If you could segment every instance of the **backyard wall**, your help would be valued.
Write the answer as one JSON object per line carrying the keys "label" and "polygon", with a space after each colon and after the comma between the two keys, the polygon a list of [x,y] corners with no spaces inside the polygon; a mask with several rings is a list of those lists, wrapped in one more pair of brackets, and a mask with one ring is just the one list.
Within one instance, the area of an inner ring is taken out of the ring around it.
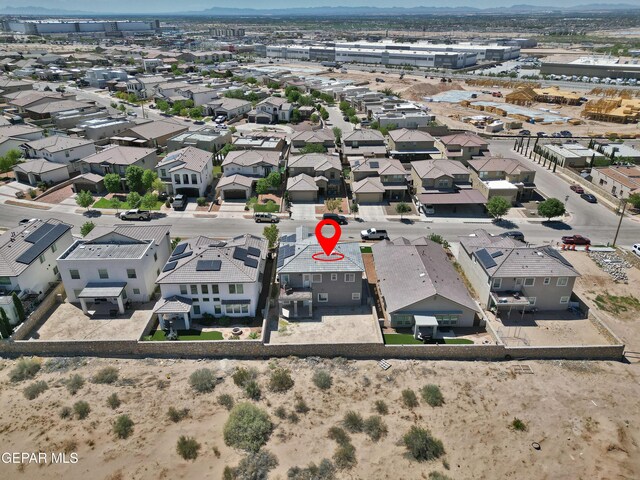
{"label": "backyard wall", "polygon": [[38,306],[36,310],[32,312],[24,322],[20,324],[11,337],[12,340],[24,340],[39,324],[43,318],[56,303],[62,303],[66,296],[64,286],[61,282],[52,289]]}

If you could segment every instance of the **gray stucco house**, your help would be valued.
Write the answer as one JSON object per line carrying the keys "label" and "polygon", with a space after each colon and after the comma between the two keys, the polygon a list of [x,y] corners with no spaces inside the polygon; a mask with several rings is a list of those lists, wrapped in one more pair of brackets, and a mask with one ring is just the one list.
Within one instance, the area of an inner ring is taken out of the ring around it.
{"label": "gray stucco house", "polygon": [[538,247],[531,247],[512,239],[488,234],[485,230],[479,229],[469,236],[460,237],[459,262],[480,298],[481,306],[489,308],[495,307],[499,311],[516,311],[521,312],[533,309],[544,311],[566,310],[569,306],[575,281],[580,275],[569,262],[559,252],[548,246]]}
{"label": "gray stucco house", "polygon": [[411,241],[401,237],[390,241],[385,241],[378,243],[372,247],[379,289],[385,312],[385,316],[391,327],[410,328],[418,324],[422,332],[431,338],[436,336],[439,327],[471,327],[480,325],[481,312],[477,303],[472,299],[441,245],[423,237]]}
{"label": "gray stucco house", "polygon": [[339,243],[333,251],[345,256],[340,261],[320,261],[311,257],[315,254],[325,255],[314,237],[307,228],[299,227],[294,234],[282,236],[278,253],[277,274],[280,285],[279,305],[280,315],[286,318],[300,318],[311,317],[315,308],[322,307],[350,307],[362,305],[364,293],[364,264],[358,243]]}

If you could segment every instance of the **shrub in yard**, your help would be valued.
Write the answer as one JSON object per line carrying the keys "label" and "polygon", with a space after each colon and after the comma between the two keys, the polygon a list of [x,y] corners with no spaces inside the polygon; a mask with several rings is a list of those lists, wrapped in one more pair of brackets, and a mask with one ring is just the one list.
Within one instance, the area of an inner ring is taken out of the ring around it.
{"label": "shrub in yard", "polygon": [[235,478],[239,480],[266,480],[270,471],[278,465],[277,457],[268,451],[262,450],[254,453],[250,453],[242,459],[234,470]]}
{"label": "shrub in yard", "polygon": [[235,370],[232,376],[234,383],[241,388],[245,386],[248,382],[256,379],[258,374],[257,370],[250,368],[239,367],[235,369]]}
{"label": "shrub in yard", "polygon": [[299,421],[299,417],[297,413],[295,412],[290,412],[287,417],[287,418],[290,423],[297,424]]}
{"label": "shrub in yard", "polygon": [[378,441],[387,434],[388,430],[386,425],[380,416],[371,416],[364,421],[364,432],[374,441]]}
{"label": "shrub in yard", "polygon": [[114,367],[105,367],[95,374],[92,379],[93,383],[102,384],[111,384],[117,381],[119,375],[118,370]]}
{"label": "shrub in yard", "polygon": [[406,389],[401,392],[402,397],[402,401],[405,406],[406,407],[411,409],[417,407],[418,405],[418,400],[416,395],[414,391],[410,389]]}
{"label": "shrub in yard", "polygon": [[525,422],[520,419],[516,417],[511,423],[511,427],[515,430],[520,431],[525,431],[529,428],[528,427]]}
{"label": "shrub in yard", "polygon": [[348,411],[345,415],[343,419],[343,425],[349,432],[354,433],[362,432],[364,427],[364,421],[361,415],[354,411]]}
{"label": "shrub in yard", "polygon": [[38,360],[30,358],[21,358],[17,361],[16,365],[10,374],[10,380],[13,382],[18,382],[29,379],[33,378],[37,374],[41,367],[41,364]]}
{"label": "shrub in yard", "polygon": [[183,435],[179,437],[176,448],[177,453],[185,460],[195,460],[197,457],[201,446],[194,438]]}
{"label": "shrub in yard", "polygon": [[282,406],[280,406],[276,408],[274,412],[274,415],[279,418],[282,419],[286,418],[287,414],[287,413],[286,409]]}
{"label": "shrub in yard", "polygon": [[61,419],[65,419],[70,418],[73,412],[71,408],[67,406],[65,406],[60,410],[60,414],[59,414]]}
{"label": "shrub in yard", "polygon": [[25,388],[23,392],[25,397],[29,400],[32,400],[38,397],[42,393],[48,389],[48,384],[44,381],[38,381],[31,384]]}
{"label": "shrub in yard", "polygon": [[423,400],[433,407],[440,406],[444,404],[444,398],[438,386],[432,384],[428,384],[421,389],[421,393]]}
{"label": "shrub in yard", "polygon": [[256,401],[260,400],[261,396],[261,390],[259,384],[255,380],[251,380],[245,385],[244,389],[247,396],[249,398]]}
{"label": "shrub in yard", "polygon": [[294,404],[294,410],[298,413],[305,414],[310,410],[304,399],[300,396],[296,395],[296,398]]}
{"label": "shrub in yard", "polygon": [[222,394],[218,396],[218,403],[222,406],[224,406],[227,410],[231,410],[233,407],[235,402],[232,396],[228,394]]}
{"label": "shrub in yard", "polygon": [[338,469],[343,470],[353,468],[357,464],[357,460],[355,455],[356,451],[355,447],[350,443],[347,443],[338,445],[333,456],[334,463]]}
{"label": "shrub in yard", "polygon": [[377,413],[381,415],[387,415],[388,413],[388,407],[386,403],[382,400],[376,400],[374,403],[374,407]]}
{"label": "shrub in yard", "polygon": [[448,476],[438,472],[433,471],[435,472],[430,472],[429,477],[428,475],[428,480],[453,480]]}
{"label": "shrub in yard", "polygon": [[319,370],[314,373],[312,379],[313,383],[321,390],[325,390],[329,389],[332,385],[332,378],[329,372],[325,370]]}
{"label": "shrub in yard", "polygon": [[204,206],[206,203],[206,198],[204,197],[198,197],[196,200],[198,206]]}
{"label": "shrub in yard", "polygon": [[79,419],[83,419],[87,417],[91,410],[89,404],[85,401],[79,401],[74,404],[73,408],[75,413]]}
{"label": "shrub in yard", "polygon": [[429,461],[437,458],[444,454],[444,448],[442,442],[432,436],[429,430],[418,427],[414,425],[403,437],[403,443],[411,455],[418,461]]}
{"label": "shrub in yard", "polygon": [[192,389],[199,393],[207,393],[213,391],[215,387],[216,383],[216,379],[213,371],[209,369],[204,368],[195,371],[190,375],[189,379],[189,383]]}
{"label": "shrub in yard", "polygon": [[107,404],[110,408],[114,410],[118,408],[121,405],[121,401],[118,396],[117,393],[113,392],[108,398],[107,396]]}
{"label": "shrub in yard", "polygon": [[273,426],[268,414],[263,410],[250,403],[239,403],[233,407],[223,430],[224,442],[229,446],[249,451],[258,451],[267,441],[272,431]]}
{"label": "shrub in yard", "polygon": [[283,392],[287,391],[293,387],[294,383],[292,378],[288,369],[279,367],[279,368],[274,369],[270,376],[269,387],[273,392]]}
{"label": "shrub in yard", "polygon": [[335,480],[336,469],[332,462],[327,459],[323,459],[317,467],[314,463],[310,463],[306,468],[292,467],[287,471],[287,480]]}
{"label": "shrub in yard", "polygon": [[167,414],[168,418],[173,422],[176,423],[189,416],[189,409],[187,408],[177,409],[172,406],[168,408]]}
{"label": "shrub in yard", "polygon": [[343,444],[350,443],[350,437],[348,433],[340,427],[334,426],[329,429],[328,434],[329,438],[335,441],[339,444]]}
{"label": "shrub in yard", "polygon": [[129,437],[133,431],[134,423],[128,415],[124,414],[118,416],[114,422],[113,431],[116,436],[121,439],[125,439]]}
{"label": "shrub in yard", "polygon": [[83,387],[85,382],[82,376],[78,374],[73,374],[69,379],[66,384],[67,389],[73,396]]}

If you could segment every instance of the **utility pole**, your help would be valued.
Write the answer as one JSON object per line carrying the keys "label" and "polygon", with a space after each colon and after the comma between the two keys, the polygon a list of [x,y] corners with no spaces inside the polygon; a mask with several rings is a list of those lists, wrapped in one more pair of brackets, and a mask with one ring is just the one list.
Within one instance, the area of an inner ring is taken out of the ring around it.
{"label": "utility pole", "polygon": [[626,199],[621,199],[620,204],[621,202],[622,210],[619,212],[620,216],[619,223],[618,223],[615,235],[613,241],[613,246],[615,247],[618,236],[621,226],[622,221],[624,217],[625,209],[626,209],[627,201]]}

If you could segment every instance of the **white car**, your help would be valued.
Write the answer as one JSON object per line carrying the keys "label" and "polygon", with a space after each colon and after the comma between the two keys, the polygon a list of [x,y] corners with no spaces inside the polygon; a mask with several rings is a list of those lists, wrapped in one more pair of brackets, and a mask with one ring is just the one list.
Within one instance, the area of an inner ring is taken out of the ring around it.
{"label": "white car", "polygon": [[632,248],[632,250],[636,255],[640,256],[640,244],[634,244]]}

